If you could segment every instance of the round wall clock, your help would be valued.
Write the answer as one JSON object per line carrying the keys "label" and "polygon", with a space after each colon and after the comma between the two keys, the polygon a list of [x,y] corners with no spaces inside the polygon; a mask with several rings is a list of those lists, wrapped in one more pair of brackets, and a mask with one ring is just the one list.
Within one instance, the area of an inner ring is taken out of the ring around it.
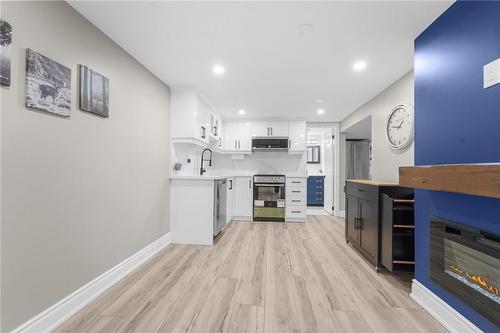
{"label": "round wall clock", "polygon": [[413,138],[413,131],[414,121],[413,117],[414,111],[412,106],[403,104],[397,106],[389,113],[386,124],[386,133],[389,145],[392,149],[396,150],[400,150],[405,148],[412,142]]}

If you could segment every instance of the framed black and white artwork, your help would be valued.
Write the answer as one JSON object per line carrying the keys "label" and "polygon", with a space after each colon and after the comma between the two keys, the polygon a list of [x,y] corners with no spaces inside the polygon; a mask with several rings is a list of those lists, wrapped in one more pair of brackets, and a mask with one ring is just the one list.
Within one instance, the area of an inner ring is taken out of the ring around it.
{"label": "framed black and white artwork", "polygon": [[107,118],[109,117],[109,79],[95,71],[91,70],[86,66],[80,64],[80,109]]}
{"label": "framed black and white artwork", "polygon": [[11,55],[12,33],[12,28],[10,24],[4,20],[0,19],[0,85],[6,86],[10,86],[11,72]]}
{"label": "framed black and white artwork", "polygon": [[71,109],[71,70],[64,66],[30,49],[26,49],[26,96],[25,103],[26,107],[57,114],[62,116],[69,117]]}

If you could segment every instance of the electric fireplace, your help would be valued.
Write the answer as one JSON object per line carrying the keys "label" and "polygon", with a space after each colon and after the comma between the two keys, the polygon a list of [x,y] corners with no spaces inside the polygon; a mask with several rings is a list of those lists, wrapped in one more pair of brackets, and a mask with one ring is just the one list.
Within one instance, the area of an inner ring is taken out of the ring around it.
{"label": "electric fireplace", "polygon": [[430,227],[430,278],[442,288],[448,291],[477,311],[496,325],[500,327],[500,236],[491,234],[477,229],[439,218],[433,216]]}

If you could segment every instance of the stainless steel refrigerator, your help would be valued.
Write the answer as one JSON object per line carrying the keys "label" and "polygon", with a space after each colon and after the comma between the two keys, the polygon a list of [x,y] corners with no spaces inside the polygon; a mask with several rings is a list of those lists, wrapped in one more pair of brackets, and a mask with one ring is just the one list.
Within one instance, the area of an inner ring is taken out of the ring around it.
{"label": "stainless steel refrigerator", "polygon": [[346,140],[346,179],[370,179],[370,142],[366,140]]}

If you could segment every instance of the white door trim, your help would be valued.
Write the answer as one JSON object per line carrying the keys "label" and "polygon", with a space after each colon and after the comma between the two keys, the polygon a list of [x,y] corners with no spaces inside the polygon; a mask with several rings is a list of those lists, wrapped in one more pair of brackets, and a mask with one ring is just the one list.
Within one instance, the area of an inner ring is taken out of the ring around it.
{"label": "white door trim", "polygon": [[170,234],[168,233],[134,254],[117,265],[88,283],[29,320],[12,331],[10,333],[41,333],[50,332],[56,328],[66,320],[77,312],[136,268],[145,262],[170,243]]}
{"label": "white door trim", "polygon": [[418,281],[414,279],[412,285],[412,289],[410,297],[434,318],[451,333],[480,333],[484,332],[481,330],[449,305]]}

